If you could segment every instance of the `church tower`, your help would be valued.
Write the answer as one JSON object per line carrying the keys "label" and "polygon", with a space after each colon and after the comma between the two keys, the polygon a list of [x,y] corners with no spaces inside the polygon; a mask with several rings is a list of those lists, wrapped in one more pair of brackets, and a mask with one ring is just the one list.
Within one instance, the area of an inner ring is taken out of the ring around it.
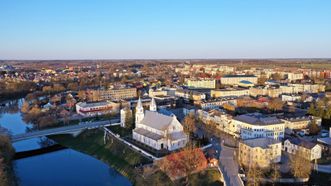
{"label": "church tower", "polygon": [[153,97],[150,104],[149,109],[150,107],[150,111],[152,111],[156,112],[157,111],[157,107],[154,97]]}
{"label": "church tower", "polygon": [[140,97],[139,97],[136,108],[135,118],[136,126],[143,120],[144,116],[144,111]]}

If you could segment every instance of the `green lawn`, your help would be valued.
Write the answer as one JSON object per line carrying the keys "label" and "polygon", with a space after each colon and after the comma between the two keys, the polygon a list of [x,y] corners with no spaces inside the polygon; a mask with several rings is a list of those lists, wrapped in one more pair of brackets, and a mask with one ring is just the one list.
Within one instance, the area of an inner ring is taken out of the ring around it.
{"label": "green lawn", "polygon": [[[221,176],[217,169],[207,169],[205,170],[194,174],[189,177],[189,185],[192,186],[220,186],[224,184],[219,180]],[[185,180],[185,178],[172,182],[167,175],[165,175],[162,171],[158,171],[145,179],[141,178],[136,180],[136,185],[155,186],[153,185],[162,186],[177,186],[186,185]]]}
{"label": "green lawn", "polygon": [[115,125],[115,126],[106,127],[116,134],[118,134],[122,137],[128,136],[132,134],[131,130],[129,129],[123,128],[119,125]]}
{"label": "green lawn", "polygon": [[[161,171],[158,171],[146,178],[143,178],[140,172],[134,167],[142,164],[151,163],[151,161],[130,148],[119,141],[115,139],[109,139],[106,145],[104,144],[103,137],[104,131],[97,129],[84,132],[75,138],[70,135],[62,135],[48,136],[52,139],[62,145],[81,152],[92,156],[102,161],[115,169],[123,175],[127,177],[136,185],[152,186],[153,185],[163,185],[167,186],[178,185],[183,185],[183,180],[179,180],[174,183],[170,179],[170,178]],[[222,183],[219,181],[220,175],[216,169],[207,169],[207,170],[194,174],[190,176],[190,185],[219,185]],[[122,129],[118,127],[111,127],[111,131],[125,135],[129,134],[126,129]]]}
{"label": "green lawn", "polygon": [[[219,186],[224,184],[220,181],[220,179],[221,175],[217,169],[207,169],[205,170],[194,174],[189,177],[189,180],[190,186],[206,186],[204,185],[213,186]],[[181,180],[176,181],[177,186],[178,185],[182,185],[185,183],[185,179],[181,179]]]}

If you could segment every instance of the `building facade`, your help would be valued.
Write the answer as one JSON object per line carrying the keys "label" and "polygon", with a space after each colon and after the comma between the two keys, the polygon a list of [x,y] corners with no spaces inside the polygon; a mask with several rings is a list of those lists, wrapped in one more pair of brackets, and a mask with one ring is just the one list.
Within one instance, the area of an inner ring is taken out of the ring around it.
{"label": "building facade", "polygon": [[204,79],[198,80],[188,79],[187,78],[186,83],[189,88],[196,88],[201,89],[203,88],[208,89],[215,89],[216,87],[216,83],[215,79]]}
{"label": "building facade", "polygon": [[259,138],[257,139],[252,139],[241,141],[239,143],[239,162],[246,167],[254,166],[256,165],[259,167],[264,168],[268,168],[273,163],[279,163],[281,160],[281,155],[282,145],[280,141],[274,139],[268,138]]}
{"label": "building facade", "polygon": [[321,157],[322,152],[322,148],[320,145],[307,141],[302,140],[298,138],[291,138],[284,141],[284,143],[283,150],[291,154],[295,154],[299,152],[303,153],[303,157],[306,158],[311,161],[316,159],[320,159]]}
{"label": "building facade", "polygon": [[225,89],[221,89],[215,90],[211,90],[211,97],[215,98],[230,97],[237,97],[249,95],[249,89],[245,89],[237,88],[238,89],[232,88],[229,88]]}
{"label": "building facade", "polygon": [[188,141],[188,136],[184,133],[182,124],[177,120],[176,115],[170,115],[170,116],[162,114],[157,112],[156,108],[155,100],[153,103],[153,98],[150,106],[150,110],[144,111],[140,98],[136,108],[136,115],[135,119],[136,123],[135,129],[132,132],[133,139],[148,146],[157,150],[168,149],[166,150],[172,151],[181,148],[185,147]]}
{"label": "building facade", "polygon": [[271,117],[264,115],[260,113],[254,113],[250,114],[247,114],[241,115],[234,117],[232,123],[236,128],[236,133],[240,135],[240,138],[244,140],[246,139],[263,138],[267,138],[280,139],[284,138],[285,124],[284,122],[279,119],[275,117]]}
{"label": "building facade", "polygon": [[226,85],[239,85],[241,81],[247,81],[253,83],[253,84],[257,84],[257,82],[258,78],[256,76],[252,75],[228,75],[221,77],[221,84]]}
{"label": "building facade", "polygon": [[80,102],[76,104],[76,110],[77,114],[84,116],[90,116],[90,117],[94,116],[107,114],[111,113],[118,112],[118,109],[114,108],[117,106],[112,102],[96,102],[90,103],[84,102]]}
{"label": "building facade", "polygon": [[289,129],[294,130],[304,129],[308,127],[311,122],[311,118],[309,117],[303,116],[301,117],[290,117],[284,118],[281,120],[285,123],[285,127]]}

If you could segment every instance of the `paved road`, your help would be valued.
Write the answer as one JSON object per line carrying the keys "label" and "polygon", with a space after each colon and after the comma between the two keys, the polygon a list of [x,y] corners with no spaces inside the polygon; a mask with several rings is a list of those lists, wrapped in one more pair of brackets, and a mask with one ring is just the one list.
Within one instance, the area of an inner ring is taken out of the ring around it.
{"label": "paved road", "polygon": [[48,129],[30,132],[22,134],[13,135],[11,138],[11,141],[14,142],[20,141],[37,137],[47,136],[48,135],[61,134],[65,133],[76,132],[85,129],[97,128],[112,125],[119,125],[119,119],[112,119],[114,120],[107,121],[87,122],[83,122],[77,125],[73,125],[55,128]]}
{"label": "paved road", "polygon": [[225,185],[228,186],[244,186],[242,181],[240,177],[238,175],[238,169],[239,167],[235,159],[234,158],[234,152],[235,152],[234,148],[230,148],[222,144],[221,146],[221,150],[219,160],[219,165],[222,171],[224,177]]}
{"label": "paved road", "polygon": [[228,186],[244,186],[241,179],[238,175],[238,169],[239,167],[234,157],[236,157],[234,155],[235,149],[223,145],[223,140],[227,141],[228,143],[233,139],[226,137],[221,139],[214,137],[211,140],[212,145],[213,149],[217,152],[217,156],[219,157],[219,166],[222,172],[224,179],[225,185]]}

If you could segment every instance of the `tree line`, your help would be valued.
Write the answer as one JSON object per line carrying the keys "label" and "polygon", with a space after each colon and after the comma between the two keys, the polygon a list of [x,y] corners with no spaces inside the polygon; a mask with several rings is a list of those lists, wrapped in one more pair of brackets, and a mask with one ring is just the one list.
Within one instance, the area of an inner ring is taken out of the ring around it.
{"label": "tree line", "polygon": [[14,171],[12,165],[12,160],[15,152],[11,144],[10,140],[8,136],[2,135],[0,134],[0,179],[0,186],[8,186],[17,185],[15,178]]}

